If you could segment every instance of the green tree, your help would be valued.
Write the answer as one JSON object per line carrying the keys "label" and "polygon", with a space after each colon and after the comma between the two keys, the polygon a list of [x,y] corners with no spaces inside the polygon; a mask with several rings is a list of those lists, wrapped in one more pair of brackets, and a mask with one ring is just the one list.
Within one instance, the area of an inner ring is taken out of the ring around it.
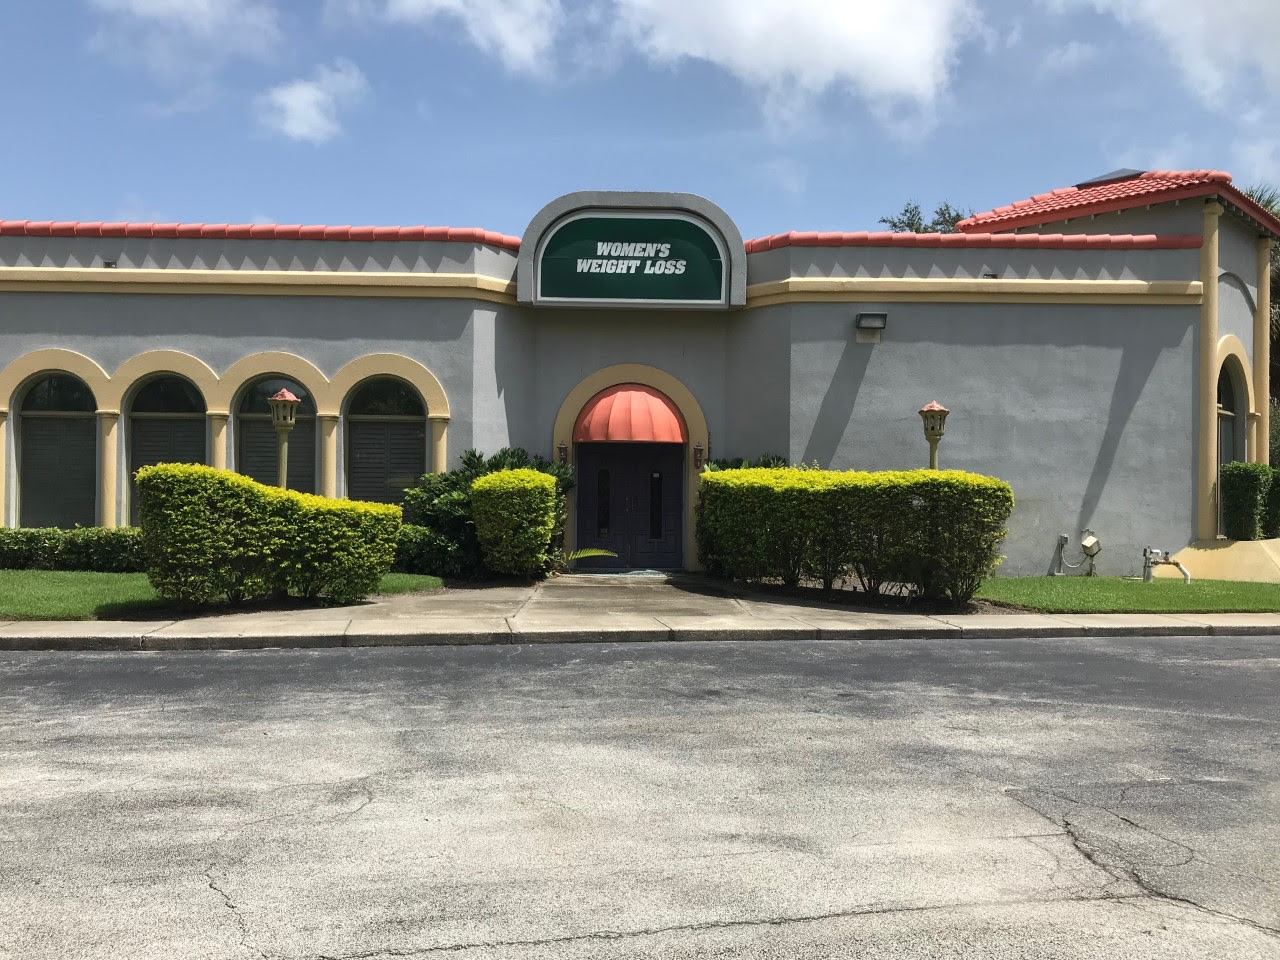
{"label": "green tree", "polygon": [[925,221],[919,204],[913,201],[907,203],[897,215],[880,218],[879,222],[895,232],[928,233],[955,233],[955,225],[958,221],[973,215],[973,210],[954,207],[946,200],[937,206],[931,220]]}

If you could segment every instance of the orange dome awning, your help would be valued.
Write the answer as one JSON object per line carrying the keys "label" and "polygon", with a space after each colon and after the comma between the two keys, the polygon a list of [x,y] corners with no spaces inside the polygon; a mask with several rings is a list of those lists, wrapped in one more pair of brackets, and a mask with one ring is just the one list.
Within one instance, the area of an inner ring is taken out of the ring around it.
{"label": "orange dome awning", "polygon": [[678,409],[670,399],[653,388],[634,383],[614,385],[602,391],[585,404],[575,423],[573,438],[574,442],[641,442],[684,443],[688,437],[684,422]]}

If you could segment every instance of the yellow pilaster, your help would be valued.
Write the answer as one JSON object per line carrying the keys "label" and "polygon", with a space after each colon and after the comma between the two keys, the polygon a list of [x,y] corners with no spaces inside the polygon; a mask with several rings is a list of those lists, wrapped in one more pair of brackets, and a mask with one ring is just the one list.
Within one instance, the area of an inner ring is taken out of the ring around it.
{"label": "yellow pilaster", "polygon": [[430,420],[432,435],[432,448],[431,466],[432,472],[439,474],[447,472],[448,467],[447,442],[447,430],[449,419],[445,417],[430,416]]}
{"label": "yellow pilaster", "polygon": [[0,528],[7,526],[7,493],[6,480],[8,472],[8,466],[6,454],[7,446],[7,410],[0,410]]}
{"label": "yellow pilaster", "polygon": [[229,414],[224,412],[209,412],[207,416],[210,429],[210,466],[219,469],[227,469],[227,433]]}
{"label": "yellow pilaster", "polygon": [[115,527],[117,523],[117,484],[119,468],[118,459],[118,430],[119,412],[99,410],[97,414],[100,465],[97,512],[99,525],[103,527]]}
{"label": "yellow pilaster", "polygon": [[1215,201],[1209,201],[1204,206],[1200,270],[1202,297],[1198,340],[1197,405],[1199,424],[1197,439],[1197,494],[1195,531],[1197,540],[1215,539],[1218,533],[1216,490],[1218,464],[1216,368],[1218,331],[1219,218],[1224,208]]}
{"label": "yellow pilaster", "polygon": [[1266,464],[1269,458],[1270,364],[1270,287],[1272,238],[1264,237],[1258,240],[1258,268],[1256,308],[1254,322],[1253,351],[1253,381],[1256,410],[1258,414],[1253,426],[1253,461]]}
{"label": "yellow pilaster", "polygon": [[337,436],[338,416],[330,414],[319,414],[317,418],[320,430],[321,452],[321,477],[320,492],[324,497],[337,497],[338,451]]}

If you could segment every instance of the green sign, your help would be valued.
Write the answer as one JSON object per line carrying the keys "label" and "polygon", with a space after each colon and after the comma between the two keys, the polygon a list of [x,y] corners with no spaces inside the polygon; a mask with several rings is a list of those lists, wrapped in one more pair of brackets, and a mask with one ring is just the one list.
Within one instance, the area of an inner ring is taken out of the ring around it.
{"label": "green sign", "polygon": [[605,214],[579,214],[552,228],[542,246],[537,263],[537,301],[554,302],[713,305],[727,303],[726,294],[724,250],[713,230],[695,217],[673,214],[628,215],[612,212]]}

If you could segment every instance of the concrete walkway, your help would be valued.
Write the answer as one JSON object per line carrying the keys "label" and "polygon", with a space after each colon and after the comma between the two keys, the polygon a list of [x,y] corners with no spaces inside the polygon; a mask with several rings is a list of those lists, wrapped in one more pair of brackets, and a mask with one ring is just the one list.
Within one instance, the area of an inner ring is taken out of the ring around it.
{"label": "concrete walkway", "polygon": [[388,597],[355,606],[260,612],[165,620],[0,623],[0,650],[159,650],[595,642],[738,640],[844,640],[865,638],[948,639],[1113,636],[1209,636],[1280,635],[1280,614],[1125,614],[1053,615],[1012,613],[932,616],[893,612],[872,612],[843,605],[745,591],[699,577],[572,575],[532,586],[456,589]]}

